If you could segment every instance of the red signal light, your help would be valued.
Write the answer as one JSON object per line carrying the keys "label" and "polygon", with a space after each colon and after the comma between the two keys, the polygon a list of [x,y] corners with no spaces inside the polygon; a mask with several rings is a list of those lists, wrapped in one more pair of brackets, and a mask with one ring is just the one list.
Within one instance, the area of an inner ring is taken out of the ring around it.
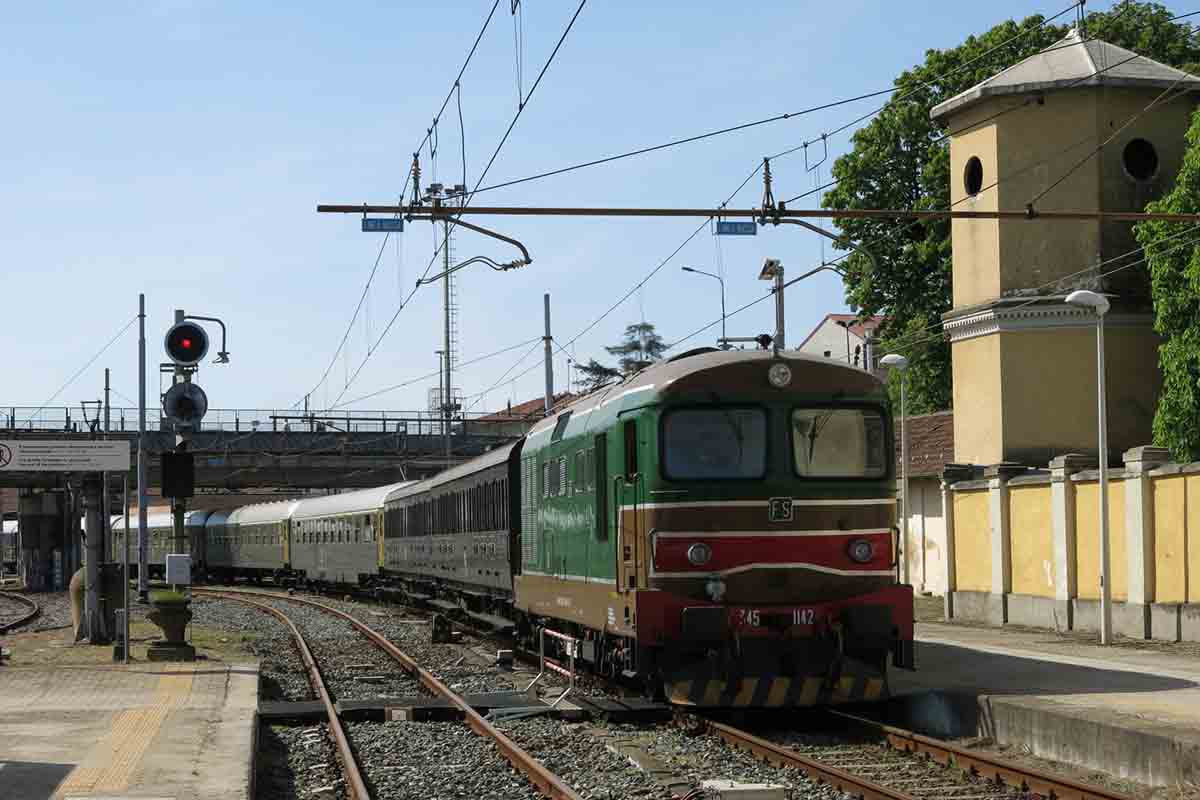
{"label": "red signal light", "polygon": [[185,349],[191,349],[192,345],[192,340],[189,338],[185,338],[180,341],[181,346]]}

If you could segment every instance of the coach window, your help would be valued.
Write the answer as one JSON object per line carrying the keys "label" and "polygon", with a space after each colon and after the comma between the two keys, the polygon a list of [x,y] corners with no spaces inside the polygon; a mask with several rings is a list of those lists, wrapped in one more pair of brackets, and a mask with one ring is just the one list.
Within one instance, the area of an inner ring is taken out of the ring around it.
{"label": "coach window", "polygon": [[632,481],[634,476],[638,473],[637,435],[636,420],[629,420],[624,423],[623,433],[624,441],[625,477],[627,481]]}

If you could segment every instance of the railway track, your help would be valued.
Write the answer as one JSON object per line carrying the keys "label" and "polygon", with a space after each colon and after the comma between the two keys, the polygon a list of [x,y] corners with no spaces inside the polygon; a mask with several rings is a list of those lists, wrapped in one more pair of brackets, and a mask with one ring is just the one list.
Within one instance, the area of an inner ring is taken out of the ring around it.
{"label": "railway track", "polygon": [[[780,783],[793,785],[796,770],[810,783],[859,800],[1008,800],[1033,796],[1056,800],[1133,800],[1130,795],[1045,772],[947,742],[842,711],[828,709],[822,735],[792,731],[751,732],[704,716],[683,713],[675,720],[682,727],[717,738],[730,750],[783,770],[776,775]],[[571,770],[554,760],[553,748],[578,739],[547,721],[522,725],[503,724],[513,740],[518,740],[569,778]],[[365,634],[370,627],[347,612],[322,603],[263,592],[252,592],[263,598],[311,605],[343,618]],[[654,754],[670,762],[681,747],[677,736],[656,734],[661,745]],[[418,678],[431,693],[444,696],[445,685],[426,673],[427,679]],[[552,784],[534,782],[545,797],[575,797],[573,793],[556,793]],[[676,762],[682,778],[693,781],[698,774],[681,760]],[[419,677],[422,669],[401,653],[396,660]],[[638,726],[611,726],[615,737],[638,730]],[[522,756],[515,760],[505,755],[521,771]],[[572,792],[561,781],[559,791]],[[399,651],[389,641],[384,649]],[[524,749],[524,758],[537,763]],[[585,743],[580,751],[591,752]],[[482,726],[492,727],[480,718]]]}
{"label": "railway track", "polygon": [[0,591],[0,634],[7,633],[24,625],[36,618],[40,612],[40,608],[37,602],[22,594],[4,591]]}
{"label": "railway track", "polygon": [[[508,736],[487,721],[461,697],[376,630],[342,610],[314,600],[259,592],[195,589],[197,596],[240,601],[268,611],[288,623],[307,667],[310,679],[325,708],[330,732],[342,766],[349,800],[368,800],[372,797],[348,735],[339,718],[331,696],[311,650],[297,626],[279,604],[293,604],[315,610],[346,623],[389,657],[430,694],[444,699],[460,713],[467,727],[488,743],[543,796],[557,800],[581,800],[580,795]],[[374,748],[373,735],[365,733],[366,723],[352,728],[363,740],[360,750],[374,753],[387,748]],[[381,776],[369,782],[378,785],[386,779]],[[438,742],[433,742],[430,750],[437,749]],[[378,752],[379,757],[386,757],[386,752]],[[425,765],[431,768],[437,765],[431,762]],[[361,660],[362,652],[354,654]],[[381,770],[392,768],[384,765]],[[457,742],[460,747],[467,743]]]}

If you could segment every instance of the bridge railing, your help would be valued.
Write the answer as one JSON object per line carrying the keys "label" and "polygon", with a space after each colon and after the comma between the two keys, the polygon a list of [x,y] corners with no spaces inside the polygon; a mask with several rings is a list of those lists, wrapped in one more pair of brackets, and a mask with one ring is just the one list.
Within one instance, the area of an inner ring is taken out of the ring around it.
{"label": "bridge railing", "polygon": [[[293,409],[209,409],[200,427],[201,431],[263,432],[296,432],[395,433],[411,435],[445,435],[447,423],[438,415],[427,411],[348,411],[322,413],[297,411]],[[99,420],[99,430],[103,430],[103,413],[93,407],[38,407],[9,406],[0,408],[0,431],[86,432]],[[486,413],[460,414],[449,422],[450,434],[472,433],[513,436],[536,420],[531,417],[494,415]],[[136,432],[138,428],[138,408],[112,407],[109,414],[111,432]],[[164,430],[170,428],[158,407],[147,409],[147,430]]]}

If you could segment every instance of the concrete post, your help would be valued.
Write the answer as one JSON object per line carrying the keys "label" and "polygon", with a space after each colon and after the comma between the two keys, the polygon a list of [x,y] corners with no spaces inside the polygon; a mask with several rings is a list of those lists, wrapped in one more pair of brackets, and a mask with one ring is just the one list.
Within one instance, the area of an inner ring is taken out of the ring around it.
{"label": "concrete post", "polygon": [[1073,601],[1077,594],[1075,485],[1070,479],[1072,474],[1095,465],[1094,459],[1078,454],[1064,454],[1053,459],[1048,466],[1051,472],[1051,497],[1055,578],[1055,617],[1057,630],[1074,628]]}
{"label": "concrete post", "polygon": [[86,589],[84,630],[90,643],[94,645],[108,643],[108,632],[105,628],[100,605],[100,584],[101,576],[100,565],[103,558],[104,524],[102,508],[102,482],[99,473],[92,473],[85,476],[83,480],[83,490],[85,517],[86,547],[86,560],[85,581]]}
{"label": "concrete post", "polygon": [[991,529],[992,600],[988,610],[988,621],[994,624],[1003,624],[1008,622],[1007,604],[1012,582],[1011,557],[1011,540],[1008,480],[1025,471],[1025,467],[1016,464],[1000,463],[986,468],[984,476],[988,479]]}
{"label": "concrete post", "polygon": [[1162,638],[1172,641],[1179,640],[1179,606],[1154,607],[1155,571],[1154,502],[1149,471],[1170,461],[1169,451],[1161,447],[1141,446],[1126,451],[1123,456],[1126,472],[1124,485],[1128,596],[1123,615],[1128,630],[1121,632],[1138,638]]}

